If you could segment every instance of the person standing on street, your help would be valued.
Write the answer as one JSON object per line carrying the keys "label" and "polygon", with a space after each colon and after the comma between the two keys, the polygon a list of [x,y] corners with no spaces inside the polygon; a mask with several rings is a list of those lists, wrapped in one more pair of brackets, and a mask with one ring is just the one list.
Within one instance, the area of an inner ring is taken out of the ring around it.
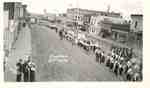
{"label": "person standing on street", "polygon": [[113,57],[111,57],[110,60],[110,68],[113,72],[114,62],[115,62]]}
{"label": "person standing on street", "polygon": [[22,60],[23,59],[19,59],[19,61],[16,65],[17,69],[16,80],[17,82],[21,82],[22,74],[23,67]]}
{"label": "person standing on street", "polygon": [[102,50],[99,55],[100,55],[99,58],[100,56],[99,62],[101,65],[103,56]]}
{"label": "person standing on street", "polygon": [[101,57],[101,63],[105,63],[105,57],[104,52],[102,52]]}
{"label": "person standing on street", "polygon": [[96,62],[99,62],[99,50],[97,49],[95,50]]}
{"label": "person standing on street", "polygon": [[28,64],[29,60],[25,60],[23,66],[23,70],[24,78],[23,76],[24,82],[28,82],[29,80],[29,72],[30,74],[29,69],[29,65]]}
{"label": "person standing on street", "polygon": [[126,74],[126,78],[128,81],[132,81],[132,77],[134,73],[133,74],[133,69],[131,68],[129,68]]}
{"label": "person standing on street", "polygon": [[35,77],[36,67],[35,63],[31,61],[30,63],[29,61],[30,72],[30,76],[29,79],[30,77],[30,82],[34,82],[35,81]]}
{"label": "person standing on street", "polygon": [[63,31],[61,29],[59,32],[60,40],[64,39],[63,38]]}
{"label": "person standing on street", "polygon": [[117,76],[118,74],[119,62],[116,60],[114,64],[114,72]]}
{"label": "person standing on street", "polygon": [[110,65],[110,58],[112,57],[108,56],[107,57],[106,62],[106,66],[109,67]]}

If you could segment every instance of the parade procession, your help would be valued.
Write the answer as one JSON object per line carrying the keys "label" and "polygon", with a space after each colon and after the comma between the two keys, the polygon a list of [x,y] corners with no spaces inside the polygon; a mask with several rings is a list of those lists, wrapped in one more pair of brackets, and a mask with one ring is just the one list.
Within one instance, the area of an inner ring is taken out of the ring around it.
{"label": "parade procession", "polygon": [[[4,2],[3,7],[4,5],[3,13],[4,11],[4,77],[4,81],[9,82],[36,82],[59,81],[99,81],[97,82],[106,81],[114,81],[141,82],[143,79],[143,17],[142,13],[126,10],[116,10],[111,7],[111,4],[108,4],[104,10],[99,9],[106,6],[104,4],[101,8],[99,4],[97,10],[88,8],[83,8],[84,4],[82,4],[80,8],[78,6],[70,7],[64,6],[64,12],[58,12],[62,10],[55,9],[53,10],[49,9],[51,5],[47,4],[47,8],[37,4],[37,6],[41,6],[42,12],[38,11],[39,8],[37,8],[37,13],[30,11],[32,6],[34,9],[34,5],[28,3],[20,2]],[[122,12],[126,11],[127,15]],[[135,9],[138,11],[138,8]]]}
{"label": "parade procession", "polygon": [[[95,44],[93,48],[93,45],[90,45],[92,42],[90,41],[92,40],[87,41],[87,44],[90,44],[89,45],[87,45],[84,43],[79,42],[81,40],[79,40],[78,39],[78,43],[75,43],[77,46],[82,47],[85,51],[89,52],[92,51],[95,56],[95,61],[100,64],[105,64],[105,66],[109,68],[109,70],[113,72],[116,76],[120,75],[121,76],[125,79],[123,80],[134,81],[141,81],[142,79],[142,62],[141,60],[137,60],[135,56],[132,48],[123,48],[115,46],[111,48],[111,52],[108,54],[105,53],[105,50],[101,49],[101,46],[96,45]],[[73,36],[73,35],[70,36],[69,40],[65,35],[67,35],[64,30],[60,30],[59,35],[61,40],[64,39],[71,41],[71,43],[74,43],[75,41],[76,39],[73,39],[71,36]],[[74,36],[74,38],[77,38],[75,36]]]}

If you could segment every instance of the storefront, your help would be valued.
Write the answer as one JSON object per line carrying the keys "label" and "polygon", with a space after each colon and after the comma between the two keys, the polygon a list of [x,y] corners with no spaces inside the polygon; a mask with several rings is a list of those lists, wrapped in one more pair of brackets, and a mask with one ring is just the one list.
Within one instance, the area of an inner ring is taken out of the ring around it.
{"label": "storefront", "polygon": [[130,30],[130,25],[128,24],[113,24],[111,28],[112,34],[112,38],[117,41],[121,42],[125,42],[128,41],[128,38]]}
{"label": "storefront", "polygon": [[112,29],[112,38],[117,41],[122,42],[124,42],[128,40],[128,34],[129,36],[128,32],[120,31],[119,31],[116,29]]}

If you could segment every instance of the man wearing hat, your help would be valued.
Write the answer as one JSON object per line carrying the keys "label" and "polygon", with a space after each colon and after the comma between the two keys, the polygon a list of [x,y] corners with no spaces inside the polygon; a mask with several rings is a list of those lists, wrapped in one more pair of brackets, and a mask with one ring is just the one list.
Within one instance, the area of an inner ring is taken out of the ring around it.
{"label": "man wearing hat", "polygon": [[97,49],[95,50],[96,62],[100,61],[99,60],[99,54],[98,56],[99,52],[98,54],[99,50]]}
{"label": "man wearing hat", "polygon": [[132,80],[132,77],[134,73],[133,74],[133,69],[131,68],[129,68],[126,75],[127,80],[130,81]]}
{"label": "man wearing hat", "polygon": [[30,57],[26,57],[28,58],[25,58],[23,66],[23,70],[24,78],[23,76],[24,82],[28,82],[29,80],[29,73],[30,73],[29,69],[30,71],[28,63],[30,62]]}
{"label": "man wearing hat", "polygon": [[110,65],[110,58],[111,58],[109,54],[107,57],[106,64],[106,66],[109,67]]}
{"label": "man wearing hat", "polygon": [[114,60],[112,56],[110,59],[110,68],[112,71],[114,64]]}
{"label": "man wearing hat", "polygon": [[101,56],[101,63],[104,63],[105,61],[104,51],[103,53],[102,51]]}
{"label": "man wearing hat", "polygon": [[119,75],[122,75],[123,70],[124,58],[122,57],[120,57],[119,70]]}
{"label": "man wearing hat", "polygon": [[59,32],[60,40],[64,39],[63,38],[63,30],[60,30]]}
{"label": "man wearing hat", "polygon": [[19,61],[16,65],[17,69],[16,80],[18,82],[20,82],[22,77],[22,72],[23,68],[22,59],[19,59]]}
{"label": "man wearing hat", "polygon": [[119,63],[117,59],[114,63],[114,72],[117,76],[118,74]]}

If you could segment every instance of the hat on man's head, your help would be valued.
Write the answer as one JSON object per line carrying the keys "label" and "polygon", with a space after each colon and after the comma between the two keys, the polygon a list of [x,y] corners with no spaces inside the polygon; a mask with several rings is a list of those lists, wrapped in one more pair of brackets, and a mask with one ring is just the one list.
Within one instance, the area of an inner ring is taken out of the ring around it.
{"label": "hat on man's head", "polygon": [[20,62],[22,62],[22,59],[17,60]]}

